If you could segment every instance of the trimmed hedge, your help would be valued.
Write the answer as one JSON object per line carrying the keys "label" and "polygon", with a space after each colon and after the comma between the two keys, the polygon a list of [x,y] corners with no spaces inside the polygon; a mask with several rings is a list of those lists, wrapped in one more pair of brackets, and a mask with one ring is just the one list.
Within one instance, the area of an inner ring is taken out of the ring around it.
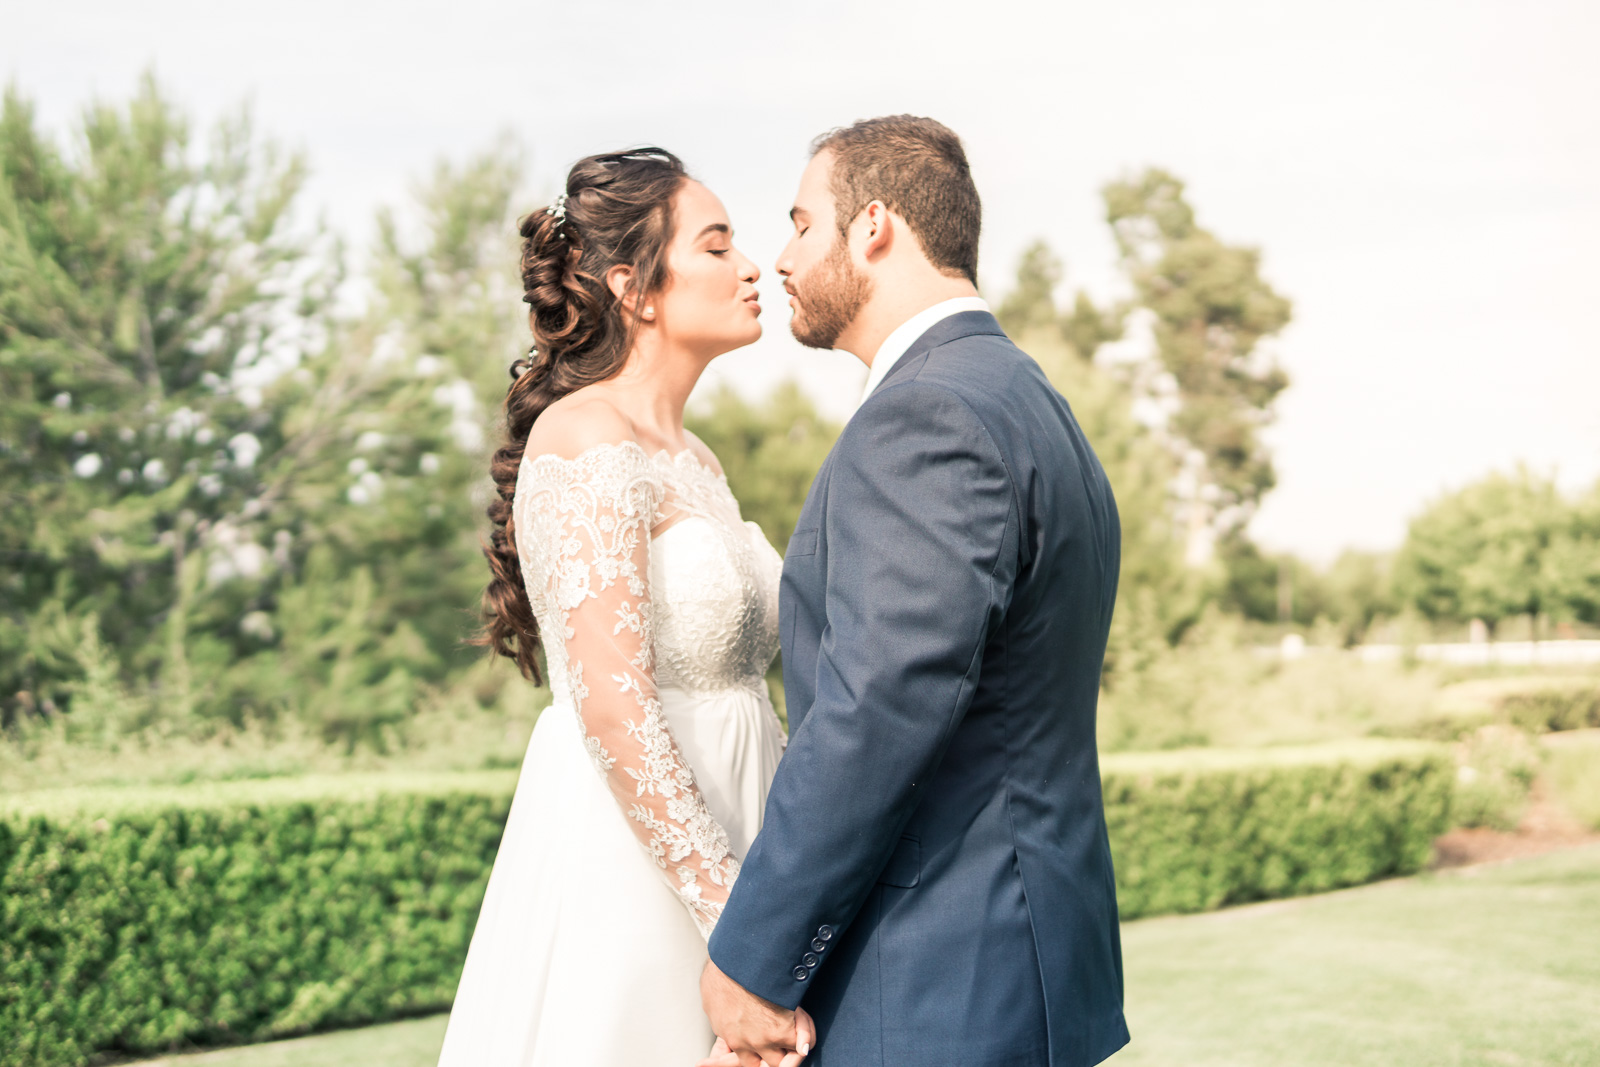
{"label": "trimmed hedge", "polygon": [[1120,913],[1124,920],[1159,914],[1203,911],[1230,904],[1325,891],[1418,871],[1430,860],[1432,839],[1447,830],[1456,769],[1446,747],[1420,742],[1362,741],[1293,748],[1252,750],[1194,750],[1106,756],[1102,762],[1107,818],[1116,872]]}
{"label": "trimmed hedge", "polygon": [[1448,686],[1439,693],[1431,715],[1418,724],[1417,732],[1423,736],[1451,740],[1464,737],[1488,724],[1509,724],[1533,734],[1600,728],[1600,677],[1589,675],[1524,675],[1499,678],[1475,679]]}
{"label": "trimmed hedge", "polygon": [[257,781],[160,790],[80,790],[0,799],[0,1066],[82,1065],[97,1053],[153,1054],[189,1044],[235,1043],[444,1009],[450,1004],[506,814],[515,774],[495,774]]}
{"label": "trimmed hedge", "polygon": [[[0,1067],[78,1067],[99,1053],[150,1054],[190,1045],[237,1043],[446,1009],[455,988],[514,787],[514,772],[254,781],[161,789],[75,790],[0,799]],[[1302,749],[1221,752],[1214,750],[1107,756],[1102,765],[1123,918],[1330,889],[1415,870],[1427,861],[1431,839],[1445,828],[1454,769],[1444,748],[1415,742],[1370,742]]]}

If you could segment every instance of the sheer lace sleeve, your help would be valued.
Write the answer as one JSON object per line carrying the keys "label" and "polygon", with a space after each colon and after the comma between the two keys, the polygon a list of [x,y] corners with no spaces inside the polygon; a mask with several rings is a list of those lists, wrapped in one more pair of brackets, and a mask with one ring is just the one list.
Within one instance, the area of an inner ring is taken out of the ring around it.
{"label": "sheer lace sleeve", "polygon": [[527,525],[519,522],[526,576],[537,609],[542,598],[548,610],[543,638],[555,693],[564,689],[578,715],[588,751],[632,825],[635,833],[707,938],[716,924],[739,868],[724,830],[712,815],[673,736],[658,699],[653,665],[649,560],[650,531],[662,504],[663,486],[642,448],[629,443],[592,447],[573,460],[547,455],[535,459],[518,494]]}

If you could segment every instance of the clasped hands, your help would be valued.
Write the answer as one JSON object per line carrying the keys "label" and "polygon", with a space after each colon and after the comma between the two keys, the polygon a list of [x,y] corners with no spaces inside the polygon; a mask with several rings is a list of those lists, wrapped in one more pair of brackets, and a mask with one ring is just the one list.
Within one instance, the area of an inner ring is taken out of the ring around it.
{"label": "clasped hands", "polygon": [[802,1007],[790,1011],[747,991],[708,960],[701,979],[702,1005],[718,1039],[712,1053],[696,1067],[798,1067],[816,1042],[815,1024]]}

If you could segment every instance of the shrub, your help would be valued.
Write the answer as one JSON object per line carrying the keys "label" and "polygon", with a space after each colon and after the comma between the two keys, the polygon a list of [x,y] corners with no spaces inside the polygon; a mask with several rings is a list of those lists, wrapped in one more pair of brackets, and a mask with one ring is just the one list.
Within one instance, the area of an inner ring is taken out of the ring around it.
{"label": "shrub", "polygon": [[1442,739],[1463,737],[1490,723],[1506,723],[1535,734],[1600,727],[1600,677],[1529,675],[1469,680],[1445,687],[1435,698],[1432,717],[1424,721],[1421,733]]}
{"label": "shrub", "polygon": [[[509,806],[514,774],[482,772],[275,779],[184,786],[55,790],[0,799],[0,1067],[77,1067],[103,1052],[142,1056],[185,1046],[243,1042],[448,1008]],[[1445,828],[1454,769],[1447,748],[1415,742],[1364,742],[1294,749],[1180,751],[1107,757],[1104,766],[1107,809],[1124,918],[1325,890],[1416,870],[1428,859],[1430,840]]]}
{"label": "shrub", "polygon": [[1364,741],[1304,747],[1252,750],[1195,750],[1106,756],[1102,767],[1108,824],[1116,868],[1120,913],[1125,920],[1162,913],[1201,911],[1230,904],[1323,891],[1417,871],[1430,859],[1432,839],[1448,828],[1454,770],[1448,748],[1419,742]]}
{"label": "shrub", "polygon": [[1600,830],[1600,730],[1584,730],[1548,736],[1543,739],[1550,784],[1556,796],[1578,821],[1590,829]]}
{"label": "shrub", "polygon": [[1521,730],[1509,725],[1491,724],[1480,728],[1457,745],[1457,781],[1452,812],[1454,825],[1465,827],[1485,827],[1505,831],[1516,829],[1526,808],[1532,786],[1540,768],[1539,752]]}
{"label": "shrub", "polygon": [[443,1009],[450,1004],[505,817],[514,778],[505,772],[467,775],[363,776],[226,783],[182,788],[55,791],[0,800],[0,1067],[81,1065],[98,1053],[148,1054],[192,1044],[232,1043]]}

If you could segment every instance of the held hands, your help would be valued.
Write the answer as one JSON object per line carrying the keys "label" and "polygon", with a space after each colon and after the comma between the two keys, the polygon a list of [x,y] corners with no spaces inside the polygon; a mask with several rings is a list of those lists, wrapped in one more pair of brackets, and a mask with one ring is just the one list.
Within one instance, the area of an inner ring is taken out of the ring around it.
{"label": "held hands", "polygon": [[702,1004],[713,1030],[719,1038],[709,1057],[696,1067],[798,1067],[816,1042],[815,1024],[803,1009],[789,1011],[749,992],[723,973],[713,961],[708,961],[701,978]]}

